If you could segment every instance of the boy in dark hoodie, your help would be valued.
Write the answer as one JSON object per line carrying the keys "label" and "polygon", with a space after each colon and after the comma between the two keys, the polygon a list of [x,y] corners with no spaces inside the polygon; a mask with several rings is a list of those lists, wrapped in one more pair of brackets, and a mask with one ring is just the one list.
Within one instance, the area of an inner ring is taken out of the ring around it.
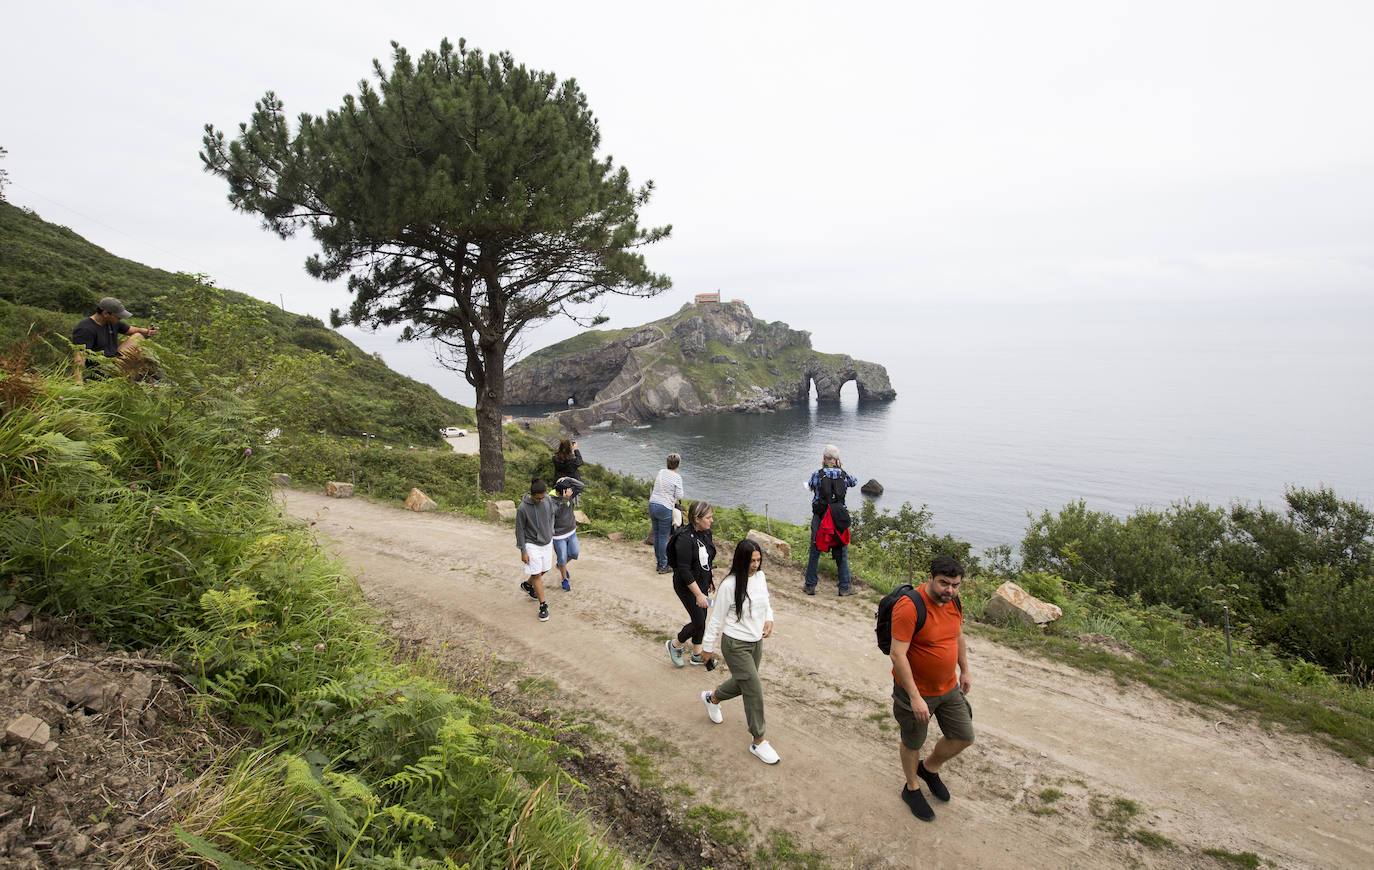
{"label": "boy in dark hoodie", "polygon": [[515,538],[528,579],[521,582],[521,588],[533,599],[539,602],[539,621],[548,621],[549,613],[545,597],[542,577],[546,571],[553,567],[554,553],[552,543],[554,520],[554,502],[547,497],[547,486],[541,478],[536,477],[531,480],[530,489],[518,507],[515,522]]}
{"label": "boy in dark hoodie", "polygon": [[561,575],[561,586],[564,591],[571,591],[569,562],[578,558],[580,550],[576,529],[575,513],[579,495],[584,488],[583,482],[576,477],[566,476],[554,481],[554,495],[555,515],[552,541],[555,554],[555,561]]}

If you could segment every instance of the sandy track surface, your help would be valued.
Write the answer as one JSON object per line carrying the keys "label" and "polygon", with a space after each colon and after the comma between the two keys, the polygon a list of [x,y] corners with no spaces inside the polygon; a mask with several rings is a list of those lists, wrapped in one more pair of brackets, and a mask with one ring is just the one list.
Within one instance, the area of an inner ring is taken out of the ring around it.
{"label": "sandy track surface", "polygon": [[[890,667],[873,642],[871,599],[801,594],[801,576],[792,566],[765,565],[777,619],[763,659],[768,735],[783,761],[769,768],[750,756],[741,702],[726,702],[723,726],[709,723],[698,695],[721,680],[722,671],[671,667],[662,643],[686,618],[667,578],[654,573],[652,551],[643,545],[584,538],[570,594],[549,583],[550,622],[538,623],[534,604],[517,586],[523,575],[511,528],[450,514],[418,514],[374,503],[292,491],[283,494],[286,512],[310,523],[349,564],[372,599],[417,626],[429,641],[479,646],[494,657],[519,663],[519,678],[546,676],[560,689],[559,703],[595,712],[598,725],[633,742],[650,734],[672,745],[654,756],[666,782],[692,788],[683,803],[710,803],[746,811],[761,832],[784,829],[840,867],[1191,867],[1212,865],[1203,848],[1255,853],[1281,867],[1374,867],[1374,774],[1305,737],[1262,730],[1244,718],[1193,709],[1144,689],[1019,653],[973,635],[969,647],[977,743],[946,767],[944,777],[954,796],[929,825],[913,818],[897,795],[902,783],[890,715]],[[1172,840],[1172,848],[1150,848],[1110,830],[1100,819],[1118,798],[1140,807],[1127,830],[1148,829]],[[1049,804],[1040,795],[1050,787],[1064,794]]]}

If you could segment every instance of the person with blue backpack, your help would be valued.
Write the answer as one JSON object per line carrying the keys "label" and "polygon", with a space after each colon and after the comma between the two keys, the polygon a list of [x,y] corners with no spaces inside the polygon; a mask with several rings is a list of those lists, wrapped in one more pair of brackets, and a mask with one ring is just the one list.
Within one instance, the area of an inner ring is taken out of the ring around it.
{"label": "person with blue backpack", "polygon": [[849,487],[858,486],[858,480],[842,468],[838,447],[826,444],[823,451],[822,467],[811,475],[808,485],[813,494],[810,548],[804,583],[804,592],[814,596],[818,580],[818,563],[822,551],[831,552],[836,562],[838,578],[838,596],[854,595],[847,555],[849,540],[850,517],[844,501]]}

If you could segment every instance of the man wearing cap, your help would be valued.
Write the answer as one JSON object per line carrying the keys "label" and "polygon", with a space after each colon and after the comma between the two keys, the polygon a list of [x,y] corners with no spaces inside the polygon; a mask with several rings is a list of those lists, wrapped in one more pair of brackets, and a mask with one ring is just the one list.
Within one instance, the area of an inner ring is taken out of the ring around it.
{"label": "man wearing cap", "polygon": [[[73,329],[72,343],[100,353],[105,357],[118,358],[136,349],[140,340],[157,335],[157,327],[134,327],[123,321],[131,315],[117,298],[106,297],[99,300],[96,312],[80,321]],[[119,335],[128,335],[127,339],[121,346]]]}

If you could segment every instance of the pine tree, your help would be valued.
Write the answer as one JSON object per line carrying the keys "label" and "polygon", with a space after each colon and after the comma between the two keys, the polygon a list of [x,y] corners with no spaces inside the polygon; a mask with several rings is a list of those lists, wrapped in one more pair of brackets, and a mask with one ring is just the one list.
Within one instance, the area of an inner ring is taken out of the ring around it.
{"label": "pine tree", "polygon": [[206,124],[201,157],[207,171],[226,179],[233,208],[262,216],[264,227],[286,238],[307,227],[321,248],[305,264],[310,275],[327,281],[347,276],[353,300],[347,314],[334,320],[369,326],[404,324],[403,339],[434,339],[447,365],[462,371],[475,390],[483,491],[504,489],[501,427],[506,356],[522,330],[561,314],[589,326],[606,318],[586,313],[587,305],[606,293],[650,297],[670,287],[668,277],[649,271],[638,248],[667,237],[672,227],[640,228],[637,211],[651,197],[652,181],[634,189],[627,170],[597,156],[599,128],[576,81],[519,66],[508,53],[489,55],[444,41],[417,61],[393,41],[394,65],[389,75],[375,59],[376,88],[362,80],[358,93],[321,117],[301,114],[293,136],[280,99],[269,91],[233,140]]}

